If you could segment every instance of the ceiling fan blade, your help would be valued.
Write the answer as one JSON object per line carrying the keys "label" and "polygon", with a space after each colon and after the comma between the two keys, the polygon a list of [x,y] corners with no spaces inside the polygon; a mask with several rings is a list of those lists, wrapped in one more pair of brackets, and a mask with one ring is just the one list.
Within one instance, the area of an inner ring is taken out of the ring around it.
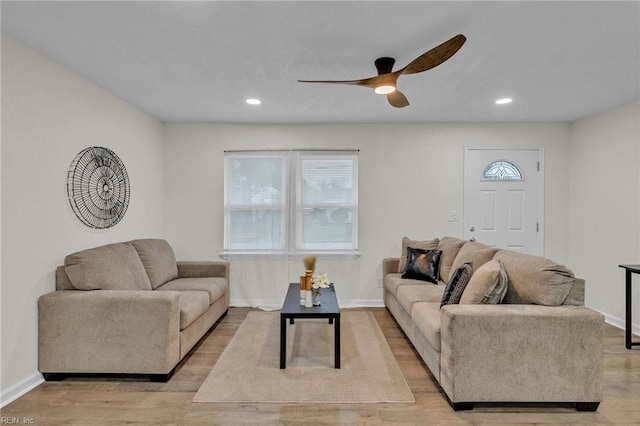
{"label": "ceiling fan blade", "polygon": [[372,77],[364,79],[356,80],[344,80],[340,81],[336,80],[298,80],[298,82],[309,83],[334,83],[339,84],[356,85],[368,87],[373,87],[377,77]]}
{"label": "ceiling fan blade", "polygon": [[402,74],[409,74],[422,72],[433,68],[441,64],[453,56],[462,46],[466,40],[466,36],[459,34],[449,40],[423,54],[414,60],[401,70]]}
{"label": "ceiling fan blade", "polygon": [[409,105],[409,103],[406,97],[403,93],[396,89],[394,92],[388,94],[387,97],[388,102],[393,106],[397,108],[401,108],[405,107]]}

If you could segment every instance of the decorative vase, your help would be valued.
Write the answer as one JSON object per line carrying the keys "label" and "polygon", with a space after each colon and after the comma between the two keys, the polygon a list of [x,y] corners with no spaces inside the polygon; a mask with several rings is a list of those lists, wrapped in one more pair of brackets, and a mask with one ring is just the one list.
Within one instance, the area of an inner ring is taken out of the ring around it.
{"label": "decorative vase", "polygon": [[305,307],[309,307],[308,308],[313,306],[312,301],[312,292],[311,290],[307,290],[306,292],[305,290]]}
{"label": "decorative vase", "polygon": [[318,306],[321,305],[321,292],[319,288],[316,288],[312,289],[312,303],[314,306]]}

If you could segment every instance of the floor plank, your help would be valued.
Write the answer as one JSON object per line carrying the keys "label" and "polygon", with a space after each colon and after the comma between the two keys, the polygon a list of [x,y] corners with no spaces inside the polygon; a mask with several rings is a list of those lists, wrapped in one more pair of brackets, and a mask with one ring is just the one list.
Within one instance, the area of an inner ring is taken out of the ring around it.
{"label": "floor plank", "polygon": [[143,379],[117,378],[73,378],[58,382],[47,382],[2,409],[1,416],[29,420],[38,425],[117,425],[128,424],[151,425],[218,425],[257,424],[290,425],[302,423],[320,425],[348,424],[371,425],[565,425],[570,424],[591,425],[640,424],[640,347],[629,350],[624,348],[624,332],[607,324],[605,331],[605,367],[604,400],[596,413],[578,412],[569,404],[478,404],[472,412],[453,412],[436,381],[403,335],[390,313],[385,308],[359,308],[373,312],[416,399],[416,404],[221,404],[193,403],[192,399],[251,308],[231,308],[228,314],[214,329],[209,332],[183,361],[169,383],[152,383]]}

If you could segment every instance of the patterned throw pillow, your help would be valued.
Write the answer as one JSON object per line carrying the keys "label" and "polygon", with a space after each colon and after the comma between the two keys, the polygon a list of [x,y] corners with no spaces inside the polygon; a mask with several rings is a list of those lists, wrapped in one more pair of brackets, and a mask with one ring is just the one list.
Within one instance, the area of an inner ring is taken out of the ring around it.
{"label": "patterned throw pillow", "polygon": [[448,304],[458,304],[463,293],[472,276],[473,270],[472,265],[469,261],[457,268],[451,276],[449,281],[445,289],[441,303],[441,307]]}
{"label": "patterned throw pillow", "polygon": [[481,298],[480,304],[498,304],[502,302],[507,292],[508,286],[508,277],[502,261],[498,260],[499,264],[499,275],[498,279],[494,285],[487,291],[482,299]]}
{"label": "patterned throw pillow", "polygon": [[439,269],[440,259],[442,252],[439,250],[426,250],[409,247],[407,249],[407,262],[402,274],[402,278],[417,279],[431,282],[437,284],[439,276]]}

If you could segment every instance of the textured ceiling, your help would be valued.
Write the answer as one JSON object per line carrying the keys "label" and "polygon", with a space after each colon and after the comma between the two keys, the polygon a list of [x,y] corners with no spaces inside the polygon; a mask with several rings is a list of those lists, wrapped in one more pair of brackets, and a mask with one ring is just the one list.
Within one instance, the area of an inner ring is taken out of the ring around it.
{"label": "textured ceiling", "polygon": [[[439,122],[470,122],[571,121],[640,99],[640,2],[628,2],[345,2],[243,2],[148,2],[1,2],[2,31],[163,121],[200,121],[257,123]],[[401,77],[398,85],[412,104],[402,110],[391,107],[383,97],[364,87],[297,83],[297,79],[357,79],[376,75],[373,61],[380,56],[394,56],[397,68],[460,32],[467,37],[467,42],[453,58],[431,71]],[[495,106],[494,99],[507,96],[515,100],[508,106]],[[256,107],[245,104],[246,97],[259,97],[263,104]]]}

